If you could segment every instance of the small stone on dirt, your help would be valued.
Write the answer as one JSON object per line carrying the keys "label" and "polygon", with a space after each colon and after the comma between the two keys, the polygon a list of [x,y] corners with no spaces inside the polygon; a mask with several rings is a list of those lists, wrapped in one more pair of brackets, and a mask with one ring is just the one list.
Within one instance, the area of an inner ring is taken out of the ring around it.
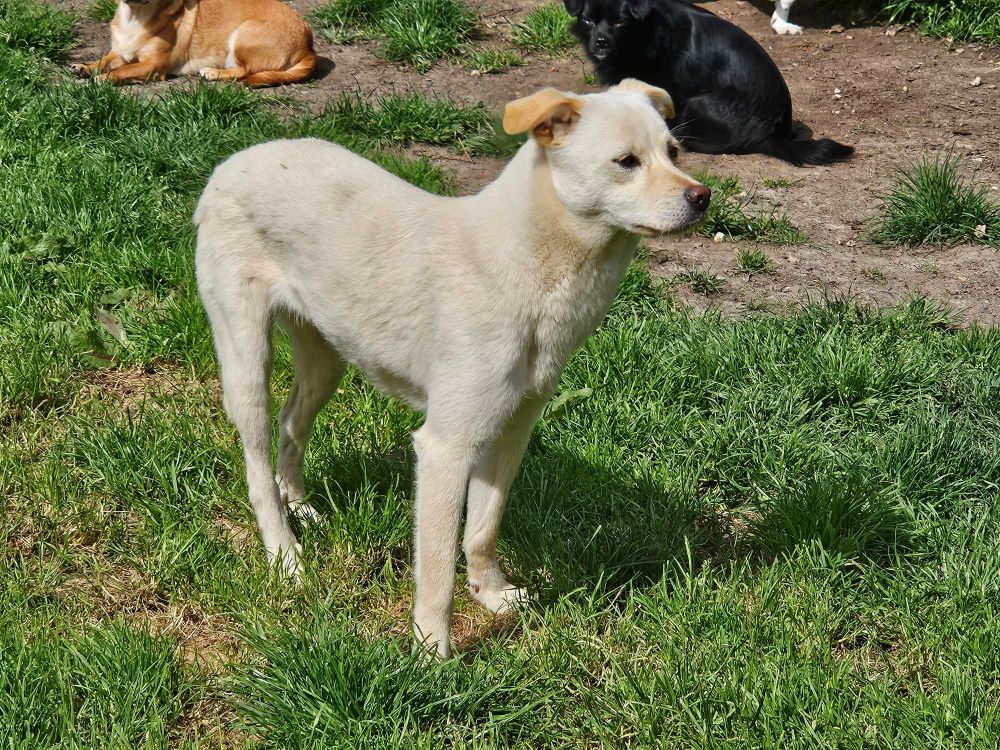
{"label": "small stone on dirt", "polygon": [[714,235],[713,240],[716,244],[724,242],[725,235],[723,232],[719,231]]}
{"label": "small stone on dirt", "polygon": [[979,87],[982,83],[982,78],[978,76],[970,82],[970,86],[975,87]]}
{"label": "small stone on dirt", "polygon": [[985,238],[987,230],[987,226],[984,224],[975,226],[973,234],[978,238]]}
{"label": "small stone on dirt", "polygon": [[844,26],[840,24],[835,24],[829,29],[828,33],[832,34],[836,34],[843,33],[845,30]]}

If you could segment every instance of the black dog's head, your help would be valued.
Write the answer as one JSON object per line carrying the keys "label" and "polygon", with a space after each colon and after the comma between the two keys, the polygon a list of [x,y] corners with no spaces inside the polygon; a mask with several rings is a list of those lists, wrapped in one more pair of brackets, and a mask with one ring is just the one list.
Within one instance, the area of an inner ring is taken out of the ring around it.
{"label": "black dog's head", "polygon": [[630,26],[645,19],[652,10],[652,0],[564,0],[566,9],[576,20],[573,30],[583,43],[586,51],[594,60],[599,61],[615,56],[621,41],[627,34]]}

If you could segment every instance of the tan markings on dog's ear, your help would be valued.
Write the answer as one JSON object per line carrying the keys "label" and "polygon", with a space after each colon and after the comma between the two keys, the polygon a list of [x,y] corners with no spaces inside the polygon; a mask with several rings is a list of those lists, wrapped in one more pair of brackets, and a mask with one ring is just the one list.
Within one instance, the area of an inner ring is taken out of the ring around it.
{"label": "tan markings on dog's ear", "polygon": [[545,88],[531,95],[508,103],[505,108],[503,126],[505,132],[512,135],[531,131],[536,140],[542,145],[547,147],[552,145],[578,120],[583,104],[583,99],[552,88]]}
{"label": "tan markings on dog's ear", "polygon": [[620,82],[617,87],[639,92],[647,96],[654,107],[665,118],[671,118],[675,116],[675,108],[671,97],[667,91],[661,88],[653,86],[637,79],[627,78]]}

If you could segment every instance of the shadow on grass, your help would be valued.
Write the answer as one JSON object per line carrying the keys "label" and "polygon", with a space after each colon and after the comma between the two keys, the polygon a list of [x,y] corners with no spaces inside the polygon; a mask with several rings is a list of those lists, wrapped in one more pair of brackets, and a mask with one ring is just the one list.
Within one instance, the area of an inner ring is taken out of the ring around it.
{"label": "shadow on grass", "polygon": [[[539,604],[546,605],[577,591],[608,593],[627,586],[645,586],[661,580],[666,569],[699,567],[707,562],[723,566],[748,560],[763,565],[804,545],[816,544],[842,559],[884,565],[917,546],[912,520],[891,485],[870,479],[858,470],[819,469],[811,476],[792,481],[769,497],[728,510],[711,490],[681,476],[670,487],[632,467],[603,465],[599,459],[580,456],[559,446],[546,445],[536,435],[512,489],[499,540],[500,556],[511,580],[527,587]],[[409,565],[411,556],[413,463],[411,450],[401,446],[378,455],[356,449],[328,455],[310,471],[313,504],[328,523],[328,539],[366,552],[374,575],[389,562],[402,573]]]}

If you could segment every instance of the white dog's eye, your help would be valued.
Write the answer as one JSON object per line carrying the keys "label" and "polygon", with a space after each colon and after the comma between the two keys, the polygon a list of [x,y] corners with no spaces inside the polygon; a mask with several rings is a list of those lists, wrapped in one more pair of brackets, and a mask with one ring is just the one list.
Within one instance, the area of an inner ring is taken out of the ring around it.
{"label": "white dog's eye", "polygon": [[631,153],[628,153],[615,159],[614,162],[619,166],[627,170],[632,170],[641,166],[641,162],[635,154]]}
{"label": "white dog's eye", "polygon": [[679,150],[676,144],[672,143],[668,145],[668,155],[671,160],[676,160],[679,154]]}

